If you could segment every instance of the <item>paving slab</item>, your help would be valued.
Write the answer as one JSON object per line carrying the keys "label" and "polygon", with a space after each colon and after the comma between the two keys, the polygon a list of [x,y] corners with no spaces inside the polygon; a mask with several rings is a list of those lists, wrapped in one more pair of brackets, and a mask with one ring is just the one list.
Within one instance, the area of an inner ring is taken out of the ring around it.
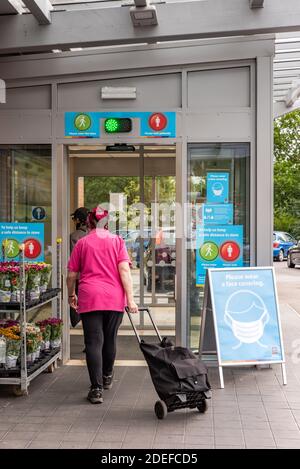
{"label": "paving slab", "polygon": [[165,420],[159,422],[152,409],[157,398],[147,367],[116,367],[114,387],[104,393],[104,404],[97,406],[92,405],[85,399],[89,387],[88,374],[85,366],[62,366],[52,374],[44,374],[35,379],[30,386],[30,395],[26,398],[16,398],[0,387],[0,449],[19,448],[95,448],[102,449],[131,448],[175,449],[186,448],[196,449],[223,448],[300,448],[300,373],[299,364],[293,362],[291,358],[293,340],[300,336],[300,316],[286,304],[281,304],[283,331],[286,349],[288,376],[288,385],[283,387],[280,366],[276,365],[266,369],[258,369],[254,367],[224,369],[225,389],[219,389],[218,369],[209,368],[209,378],[213,386],[213,397],[208,403],[208,410],[206,414],[201,414],[195,410],[183,410],[168,414]]}

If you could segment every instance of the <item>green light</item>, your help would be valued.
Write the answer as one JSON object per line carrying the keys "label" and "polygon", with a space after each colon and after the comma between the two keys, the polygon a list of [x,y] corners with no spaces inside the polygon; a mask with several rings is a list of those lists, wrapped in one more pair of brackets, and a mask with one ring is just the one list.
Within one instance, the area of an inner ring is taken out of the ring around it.
{"label": "green light", "polygon": [[113,133],[118,131],[119,127],[119,123],[117,119],[114,118],[110,118],[105,120],[105,131],[109,133]]}
{"label": "green light", "polygon": [[131,132],[132,128],[132,122],[130,118],[124,118],[113,117],[105,119],[104,124],[104,128],[105,132],[110,133],[126,133]]}

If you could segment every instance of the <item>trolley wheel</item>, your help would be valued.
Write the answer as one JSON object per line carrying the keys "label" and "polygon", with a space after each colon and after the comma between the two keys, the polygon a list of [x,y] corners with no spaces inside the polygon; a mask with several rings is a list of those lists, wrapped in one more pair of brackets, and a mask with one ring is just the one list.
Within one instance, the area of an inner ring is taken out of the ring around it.
{"label": "trolley wheel", "polygon": [[158,419],[164,419],[167,415],[168,412],[166,404],[162,401],[160,400],[156,402],[154,408],[155,414]]}
{"label": "trolley wheel", "polygon": [[12,388],[12,390],[13,394],[17,397],[26,396],[29,394],[28,391],[29,390],[22,390],[20,386],[16,385],[15,384]]}
{"label": "trolley wheel", "polygon": [[200,413],[205,413],[207,409],[207,405],[206,400],[203,400],[197,404],[197,408]]}
{"label": "trolley wheel", "polygon": [[51,363],[48,367],[47,369],[48,373],[53,373],[55,369],[55,367],[54,363]]}

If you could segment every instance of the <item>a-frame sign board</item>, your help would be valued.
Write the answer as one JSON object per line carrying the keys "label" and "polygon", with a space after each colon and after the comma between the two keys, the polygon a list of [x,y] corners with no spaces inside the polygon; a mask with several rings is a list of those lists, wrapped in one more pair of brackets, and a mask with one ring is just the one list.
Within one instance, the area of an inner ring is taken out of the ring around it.
{"label": "a-frame sign board", "polygon": [[220,380],[220,386],[224,389],[223,366],[243,366],[273,364],[281,364],[283,384],[287,384],[280,315],[274,271],[273,267],[246,267],[248,268],[216,269],[207,270],[204,294],[204,300],[201,319],[201,326],[199,348],[199,357],[208,363],[214,362],[218,365]]}

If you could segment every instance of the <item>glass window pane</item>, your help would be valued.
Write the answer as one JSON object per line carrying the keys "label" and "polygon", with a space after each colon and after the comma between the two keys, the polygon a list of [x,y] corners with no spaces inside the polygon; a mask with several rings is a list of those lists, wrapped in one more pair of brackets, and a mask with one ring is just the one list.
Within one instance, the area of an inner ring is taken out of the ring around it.
{"label": "glass window pane", "polygon": [[[51,164],[51,145],[19,145],[15,146],[4,146],[0,148],[0,222],[33,223],[39,222],[44,224],[44,236],[45,262],[52,263],[52,254],[51,250],[52,242],[52,187]],[[27,321],[37,321],[47,318],[52,315],[51,303],[32,311],[28,314]],[[42,220],[37,220],[42,209],[44,210]],[[35,207],[37,216],[33,217]]]}
{"label": "glass window pane", "polygon": [[51,191],[51,146],[47,145],[26,145],[24,146],[17,146],[0,148],[0,195],[1,199],[0,216],[0,221],[7,222],[35,222],[32,215],[32,211],[34,207],[42,207],[45,211],[45,218],[41,221],[44,225],[45,235],[45,261],[51,263],[51,228],[52,214]]}
{"label": "glass window pane", "polygon": [[[212,261],[226,263],[227,267],[233,266],[231,258],[239,259],[243,266],[250,265],[250,144],[238,144],[220,143],[218,144],[189,144],[188,149],[188,194],[190,214],[187,250],[187,303],[189,331],[188,344],[194,349],[198,349],[200,328],[200,313],[203,301],[204,285],[198,286],[199,279],[196,283],[196,258],[203,260],[202,265],[215,265]],[[226,247],[225,243],[217,242],[212,244],[207,228],[212,229],[214,233],[220,228],[227,233],[236,231],[240,233],[242,238],[240,247],[238,242],[233,243],[228,239],[228,248],[226,252],[221,251],[222,246]],[[200,226],[205,235],[205,242],[200,246],[204,247],[204,251],[199,251],[199,256],[196,256],[196,232]],[[239,254],[242,247],[243,255]],[[242,228],[232,228],[236,226]],[[219,181],[223,181],[221,185]]]}

